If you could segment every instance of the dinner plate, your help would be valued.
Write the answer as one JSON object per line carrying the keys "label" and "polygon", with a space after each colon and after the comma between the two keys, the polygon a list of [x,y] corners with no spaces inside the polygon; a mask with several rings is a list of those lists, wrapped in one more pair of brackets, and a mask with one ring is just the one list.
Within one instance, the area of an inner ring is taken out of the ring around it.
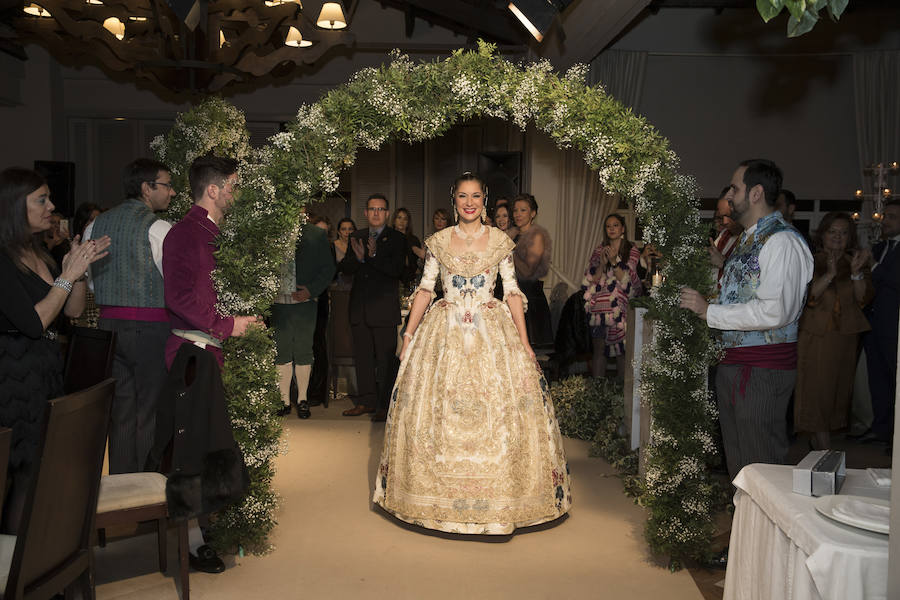
{"label": "dinner plate", "polygon": [[815,507],[818,512],[828,518],[853,527],[883,534],[889,534],[889,522],[882,523],[870,518],[866,518],[867,515],[861,515],[857,518],[853,517],[854,508],[867,508],[856,503],[861,503],[877,511],[879,506],[890,508],[890,501],[876,498],[850,495],[831,495],[818,498],[815,502]]}

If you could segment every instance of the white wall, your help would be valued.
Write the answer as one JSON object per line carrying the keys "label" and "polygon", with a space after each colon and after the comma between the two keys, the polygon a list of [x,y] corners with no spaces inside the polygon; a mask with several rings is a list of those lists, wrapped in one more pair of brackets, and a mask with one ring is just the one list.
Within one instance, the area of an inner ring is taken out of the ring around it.
{"label": "white wall", "polygon": [[28,47],[29,60],[23,63],[18,61],[11,63],[6,58],[2,66],[12,85],[19,84],[22,104],[15,106],[0,106],[0,129],[3,133],[3,142],[0,146],[0,168],[15,166],[31,167],[34,160],[60,160],[65,157],[53,155],[53,129],[56,110],[59,106],[59,98],[53,95],[52,80],[58,69],[55,62],[43,49]]}
{"label": "white wall", "polygon": [[861,184],[856,137],[851,52],[900,47],[900,31],[896,26],[897,12],[858,11],[845,15],[838,24],[823,20],[809,35],[796,39],[786,39],[783,19],[764,25],[754,10],[728,10],[718,16],[710,9],[664,9],[639,21],[613,45],[612,49],[649,52],[641,102],[637,109],[669,139],[682,160],[682,170],[696,177],[705,197],[714,197],[728,181],[736,164],[744,158],[765,157],[775,160],[785,171],[785,185],[804,199],[847,199]]}

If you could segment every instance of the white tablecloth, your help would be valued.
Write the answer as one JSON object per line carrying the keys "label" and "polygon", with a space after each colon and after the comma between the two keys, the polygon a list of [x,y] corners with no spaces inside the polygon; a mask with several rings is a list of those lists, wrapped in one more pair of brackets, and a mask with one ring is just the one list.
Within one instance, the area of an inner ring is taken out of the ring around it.
{"label": "white tablecloth", "polygon": [[[843,525],[821,515],[814,508],[815,498],[792,493],[792,466],[754,464],[744,468],[733,481],[738,490],[733,498],[736,508],[732,525],[724,600],[808,600],[886,599],[887,591],[888,555],[888,536]],[[841,495],[859,495],[889,500],[890,488],[877,486],[865,470],[848,469]]]}

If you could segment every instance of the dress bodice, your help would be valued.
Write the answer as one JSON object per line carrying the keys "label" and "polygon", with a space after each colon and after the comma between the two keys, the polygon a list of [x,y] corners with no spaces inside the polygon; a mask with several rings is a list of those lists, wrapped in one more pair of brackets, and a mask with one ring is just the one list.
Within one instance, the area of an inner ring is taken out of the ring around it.
{"label": "dress bodice", "polygon": [[444,298],[437,303],[446,312],[453,323],[463,328],[465,333],[472,334],[479,330],[480,314],[484,308],[492,309],[499,303],[492,295],[499,272],[503,285],[505,302],[510,295],[518,295],[527,310],[527,300],[517,285],[512,254],[515,245],[506,234],[495,228],[488,228],[489,237],[486,249],[480,252],[472,251],[457,253],[452,251],[450,245],[451,228],[447,228],[430,237],[425,243],[427,249],[423,275],[418,289],[431,292],[434,298],[434,286],[439,276],[443,285]]}
{"label": "dress bodice", "polygon": [[430,237],[425,244],[427,249],[425,263],[420,288],[429,291],[433,291],[436,279],[440,276],[445,292],[444,300],[455,305],[471,308],[494,300],[493,293],[499,271],[504,288],[504,301],[510,292],[521,295],[516,284],[515,272],[512,256],[514,244],[502,231],[490,227],[486,233],[489,237],[486,250],[480,251],[467,251],[459,254],[451,250],[450,243],[453,228],[447,228]]}

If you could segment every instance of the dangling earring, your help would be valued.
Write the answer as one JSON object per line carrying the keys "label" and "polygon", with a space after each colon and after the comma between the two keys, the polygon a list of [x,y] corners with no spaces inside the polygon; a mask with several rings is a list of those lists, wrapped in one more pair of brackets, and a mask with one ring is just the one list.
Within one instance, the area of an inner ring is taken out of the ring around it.
{"label": "dangling earring", "polygon": [[454,206],[454,222],[457,223],[459,218],[458,215],[458,211]]}
{"label": "dangling earring", "polygon": [[483,207],[480,217],[482,225],[486,223],[486,217],[485,210]]}

